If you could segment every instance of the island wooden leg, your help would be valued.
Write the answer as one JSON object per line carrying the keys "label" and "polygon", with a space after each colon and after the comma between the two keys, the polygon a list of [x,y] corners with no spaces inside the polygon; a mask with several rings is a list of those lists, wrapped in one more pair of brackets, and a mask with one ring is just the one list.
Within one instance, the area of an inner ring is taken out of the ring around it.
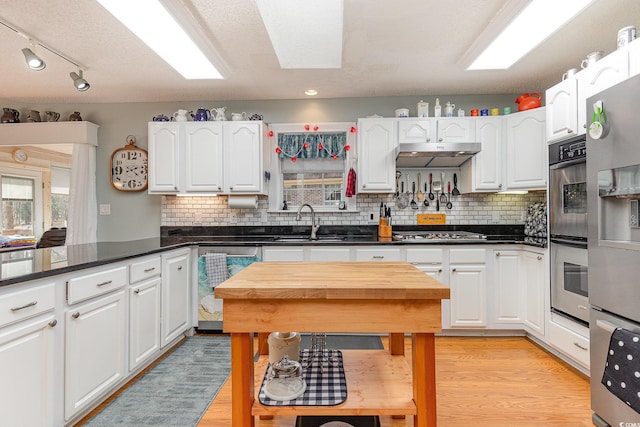
{"label": "island wooden leg", "polygon": [[404,346],[404,333],[389,333],[389,350],[390,354],[395,355],[405,355]]}
{"label": "island wooden leg", "polygon": [[414,427],[436,427],[437,423],[436,403],[435,350],[435,337],[433,333],[414,333],[412,338],[413,392],[413,398],[417,408],[417,413],[414,417]]}
{"label": "island wooden leg", "polygon": [[259,355],[268,355],[269,353],[269,346],[268,341],[269,333],[260,332],[259,334],[258,332],[258,351]]}
{"label": "island wooden leg", "polygon": [[232,381],[232,427],[254,427],[255,423],[251,411],[254,400],[254,369],[253,334],[249,333],[231,333],[231,365],[232,373],[231,377]]}

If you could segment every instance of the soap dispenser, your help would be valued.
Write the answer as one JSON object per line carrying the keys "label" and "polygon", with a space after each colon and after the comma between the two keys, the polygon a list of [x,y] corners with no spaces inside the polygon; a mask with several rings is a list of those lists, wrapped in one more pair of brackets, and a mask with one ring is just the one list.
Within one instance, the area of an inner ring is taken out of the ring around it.
{"label": "soap dispenser", "polygon": [[434,117],[441,117],[441,108],[439,100],[439,98],[436,98],[436,100],[434,110]]}

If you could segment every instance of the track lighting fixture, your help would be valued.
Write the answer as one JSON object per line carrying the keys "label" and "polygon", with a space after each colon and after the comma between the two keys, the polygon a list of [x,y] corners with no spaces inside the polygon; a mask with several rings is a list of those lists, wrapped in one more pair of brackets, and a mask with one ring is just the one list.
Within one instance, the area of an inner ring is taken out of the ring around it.
{"label": "track lighting fixture", "polygon": [[83,71],[78,69],[78,73],[74,72],[71,72],[70,75],[73,81],[74,81],[74,85],[78,91],[85,91],[89,89],[90,88],[90,84],[83,78]]}
{"label": "track lighting fixture", "polygon": [[[22,51],[25,57],[26,62],[28,66],[31,70],[39,71],[45,69],[46,65],[45,61],[35,54],[31,48],[23,48]],[[32,42],[31,46],[33,49],[34,45]]]}

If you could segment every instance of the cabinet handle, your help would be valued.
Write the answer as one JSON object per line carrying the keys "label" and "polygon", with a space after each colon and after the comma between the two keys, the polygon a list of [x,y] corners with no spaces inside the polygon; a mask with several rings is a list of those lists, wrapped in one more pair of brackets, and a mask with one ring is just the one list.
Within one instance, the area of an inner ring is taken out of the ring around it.
{"label": "cabinet handle", "polygon": [[233,186],[230,186],[229,189],[232,190],[233,190]]}
{"label": "cabinet handle", "polygon": [[438,140],[439,142],[443,142],[443,138],[439,138]]}
{"label": "cabinet handle", "polygon": [[580,344],[576,342],[573,342],[574,346],[575,346],[582,350],[589,350],[584,346],[583,346]]}
{"label": "cabinet handle", "polygon": [[496,252],[496,256],[500,256],[502,254],[500,252]]}
{"label": "cabinet handle", "polygon": [[139,289],[135,289],[134,292],[134,294],[138,295],[140,292],[140,290]]}
{"label": "cabinet handle", "polygon": [[55,327],[57,325],[57,321],[58,320],[54,319],[47,324],[51,327]]}
{"label": "cabinet handle", "polygon": [[178,190],[177,186],[174,186],[174,190],[177,191],[178,191]]}
{"label": "cabinet handle", "polygon": [[33,301],[19,307],[13,307],[12,306],[11,311],[14,312],[31,307],[36,305],[37,303],[37,301]]}
{"label": "cabinet handle", "polygon": [[457,270],[458,269],[454,268],[453,267],[452,272],[456,272]]}
{"label": "cabinet handle", "polygon": [[442,273],[443,270],[442,269],[438,269],[438,273]]}
{"label": "cabinet handle", "polygon": [[145,269],[144,272],[147,273],[155,270],[155,267],[150,267],[152,268]]}
{"label": "cabinet handle", "polygon": [[567,133],[571,134],[572,132],[573,134],[573,130],[571,129],[567,129]]}
{"label": "cabinet handle", "polygon": [[504,185],[500,184],[498,186],[499,188],[503,188],[501,187]]}
{"label": "cabinet handle", "polygon": [[579,304],[577,307],[582,310],[588,310],[588,308],[586,306]]}
{"label": "cabinet handle", "polygon": [[427,138],[426,141],[426,142],[430,142],[431,140],[431,138]]}
{"label": "cabinet handle", "polygon": [[182,270],[182,266],[178,266],[177,270],[180,271]]}
{"label": "cabinet handle", "polygon": [[222,190],[222,189],[219,185],[217,188],[218,190]]}
{"label": "cabinet handle", "polygon": [[374,259],[384,259],[384,256],[378,255],[376,255],[371,257]]}
{"label": "cabinet handle", "polygon": [[543,259],[542,256],[537,256],[537,260],[542,260]]}
{"label": "cabinet handle", "polygon": [[102,282],[97,284],[98,287],[100,287],[108,285],[112,283],[112,280],[107,280],[109,281]]}
{"label": "cabinet handle", "polygon": [[79,312],[75,312],[70,316],[75,319],[76,319],[80,317],[80,313]]}

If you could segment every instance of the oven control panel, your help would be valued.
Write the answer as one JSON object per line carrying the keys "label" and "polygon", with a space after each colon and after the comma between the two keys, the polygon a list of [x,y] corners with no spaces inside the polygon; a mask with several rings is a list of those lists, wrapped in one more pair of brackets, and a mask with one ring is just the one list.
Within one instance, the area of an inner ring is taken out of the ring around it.
{"label": "oven control panel", "polygon": [[586,157],[586,141],[577,141],[577,142],[561,144],[558,145],[558,159],[561,163],[563,161],[574,160]]}

